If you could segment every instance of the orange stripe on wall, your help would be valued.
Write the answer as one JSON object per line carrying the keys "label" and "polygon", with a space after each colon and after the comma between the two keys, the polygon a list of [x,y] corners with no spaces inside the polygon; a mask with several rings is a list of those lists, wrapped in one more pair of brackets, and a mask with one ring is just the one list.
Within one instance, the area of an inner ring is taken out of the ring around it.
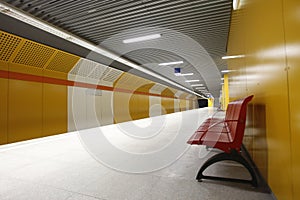
{"label": "orange stripe on wall", "polygon": [[110,87],[108,86],[98,85],[86,83],[60,79],[48,77],[34,75],[21,73],[17,72],[13,72],[2,70],[0,70],[0,78],[29,81],[36,82],[53,84],[60,85],[71,86],[78,87],[95,89],[102,90],[118,92],[129,93],[144,95],[154,96],[161,97],[169,98],[178,99],[178,97],[169,96],[167,95],[163,95],[152,93],[142,92],[138,91],[134,91],[126,89]]}

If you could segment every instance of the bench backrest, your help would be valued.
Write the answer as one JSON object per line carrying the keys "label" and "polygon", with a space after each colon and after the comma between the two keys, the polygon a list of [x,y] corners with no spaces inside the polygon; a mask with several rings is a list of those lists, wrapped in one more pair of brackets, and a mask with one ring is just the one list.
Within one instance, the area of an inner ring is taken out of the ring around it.
{"label": "bench backrest", "polygon": [[227,121],[227,125],[229,130],[230,130],[230,135],[233,142],[233,148],[239,150],[242,144],[242,140],[243,140],[245,126],[246,120],[247,107],[248,103],[252,100],[253,96],[254,95],[252,95],[242,99],[237,100],[229,103],[226,112],[225,121]]}

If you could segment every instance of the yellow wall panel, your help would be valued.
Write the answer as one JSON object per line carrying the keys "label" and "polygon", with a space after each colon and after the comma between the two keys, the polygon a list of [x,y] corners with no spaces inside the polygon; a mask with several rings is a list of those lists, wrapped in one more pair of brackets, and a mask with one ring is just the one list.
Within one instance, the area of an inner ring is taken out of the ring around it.
{"label": "yellow wall panel", "polygon": [[6,144],[7,142],[7,128],[8,104],[8,79],[4,79],[0,78],[0,144]]}
{"label": "yellow wall panel", "polygon": [[285,0],[284,4],[285,34],[286,38],[287,60],[287,67],[289,68],[288,72],[289,82],[290,108],[290,115],[291,135],[292,167],[293,187],[294,199],[300,199],[300,145],[299,147],[300,141],[300,95],[299,91],[300,79],[300,50],[300,31],[299,26],[300,22],[299,18],[300,2],[296,0]]}
{"label": "yellow wall panel", "polygon": [[43,87],[43,136],[53,135],[67,132],[67,86],[56,85],[52,84],[45,84],[44,82]]}
{"label": "yellow wall panel", "polygon": [[42,83],[38,83],[26,81],[13,80],[9,80],[8,116],[8,143],[19,141],[40,137],[42,136],[42,126],[43,122],[42,118],[43,116],[42,112],[43,108],[42,103],[43,94],[42,89]]}
{"label": "yellow wall panel", "polygon": [[162,110],[162,114],[167,114],[174,113],[174,99],[170,98],[162,98],[161,100]]}
{"label": "yellow wall panel", "polygon": [[131,119],[134,120],[145,118],[149,117],[149,106],[150,108],[149,100],[149,96],[145,95],[135,95],[135,94],[130,97],[129,107]]}
{"label": "yellow wall panel", "polygon": [[174,101],[173,96],[174,98],[174,93],[169,89],[168,88],[164,90],[161,93],[162,96],[167,96],[172,98],[168,98],[162,97],[161,101],[162,107],[162,112],[163,114],[167,114],[174,113]]}
{"label": "yellow wall panel", "polygon": [[253,159],[264,176],[278,199],[293,199],[292,185],[290,139],[289,122],[288,75],[286,70],[285,53],[285,41],[283,21],[282,4],[282,0],[273,0],[270,7],[270,1],[251,0],[245,0],[241,2],[243,6],[240,10],[233,11],[228,48],[228,55],[238,55],[243,54],[246,58],[238,59],[233,59],[228,61],[229,68],[234,71],[228,74],[229,78],[229,83],[230,99],[242,97],[247,95],[254,94],[254,98],[252,102],[252,113],[245,134],[251,138],[248,148]]}
{"label": "yellow wall panel", "polygon": [[185,111],[186,109],[186,100],[184,99],[180,99],[180,111]]}

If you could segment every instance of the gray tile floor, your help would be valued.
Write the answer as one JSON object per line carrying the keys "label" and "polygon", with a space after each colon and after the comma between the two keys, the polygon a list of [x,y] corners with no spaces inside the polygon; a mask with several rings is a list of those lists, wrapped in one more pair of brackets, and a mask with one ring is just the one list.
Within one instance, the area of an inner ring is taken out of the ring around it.
{"label": "gray tile floor", "polygon": [[[98,154],[87,140],[97,140],[94,134],[100,134],[98,129],[92,129],[71,133],[7,145],[0,146],[0,200],[7,200],[118,200],[152,200],[169,199],[187,200],[224,199],[265,200],[272,199],[270,194],[258,192],[250,186],[238,184],[208,181],[198,182],[194,178],[202,163],[216,152],[208,151],[202,146],[188,146],[186,141],[203,119],[211,115],[213,111],[206,109],[199,109],[165,116],[131,122],[120,126],[112,125],[101,128],[103,134],[114,147],[133,156],[120,157],[116,154],[109,155],[114,159],[107,161],[101,160],[102,156],[110,154],[100,141],[98,149],[103,153]],[[207,173],[220,174],[228,174],[246,178],[248,175],[242,167],[231,163],[224,163],[211,167]],[[155,135],[148,137],[152,129],[160,124],[148,125],[154,122],[165,122]],[[142,139],[127,134],[123,135],[125,129],[132,133],[136,131],[137,137],[140,131],[141,127],[145,132]],[[166,163],[170,165],[159,170],[155,170]],[[142,160],[149,155],[153,155],[149,159]],[[156,155],[162,157],[157,160]],[[140,169],[136,164],[142,165]],[[141,173],[145,168],[147,172]]]}

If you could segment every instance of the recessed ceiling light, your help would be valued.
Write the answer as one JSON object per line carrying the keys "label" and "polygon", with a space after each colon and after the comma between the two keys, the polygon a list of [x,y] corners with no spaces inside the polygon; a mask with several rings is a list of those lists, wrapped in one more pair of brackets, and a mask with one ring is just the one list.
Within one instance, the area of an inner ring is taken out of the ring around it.
{"label": "recessed ceiling light", "polygon": [[97,11],[97,9],[94,9],[87,11],[87,13],[92,13]]}
{"label": "recessed ceiling light", "polygon": [[189,83],[194,82],[199,82],[201,80],[186,80],[185,82]]}
{"label": "recessed ceiling light", "polygon": [[202,84],[195,84],[191,85],[191,87],[201,86],[205,86]]}
{"label": "recessed ceiling light", "polygon": [[231,56],[223,56],[222,59],[228,59],[241,58],[245,57],[245,55],[233,55]]}
{"label": "recessed ceiling light", "polygon": [[182,61],[175,61],[175,62],[161,63],[158,65],[161,66],[174,65],[178,64],[182,64],[184,62]]}
{"label": "recessed ceiling light", "polygon": [[175,76],[191,76],[195,74],[193,73],[182,73],[184,74],[180,73],[175,73]]}
{"label": "recessed ceiling light", "polygon": [[222,70],[221,73],[229,73],[235,71],[233,70]]}
{"label": "recessed ceiling light", "polygon": [[233,9],[236,10],[239,8],[240,0],[233,0]]}
{"label": "recessed ceiling light", "polygon": [[132,43],[144,41],[155,39],[160,38],[161,36],[161,34],[155,34],[151,35],[144,36],[133,38],[123,40],[123,43]]}

